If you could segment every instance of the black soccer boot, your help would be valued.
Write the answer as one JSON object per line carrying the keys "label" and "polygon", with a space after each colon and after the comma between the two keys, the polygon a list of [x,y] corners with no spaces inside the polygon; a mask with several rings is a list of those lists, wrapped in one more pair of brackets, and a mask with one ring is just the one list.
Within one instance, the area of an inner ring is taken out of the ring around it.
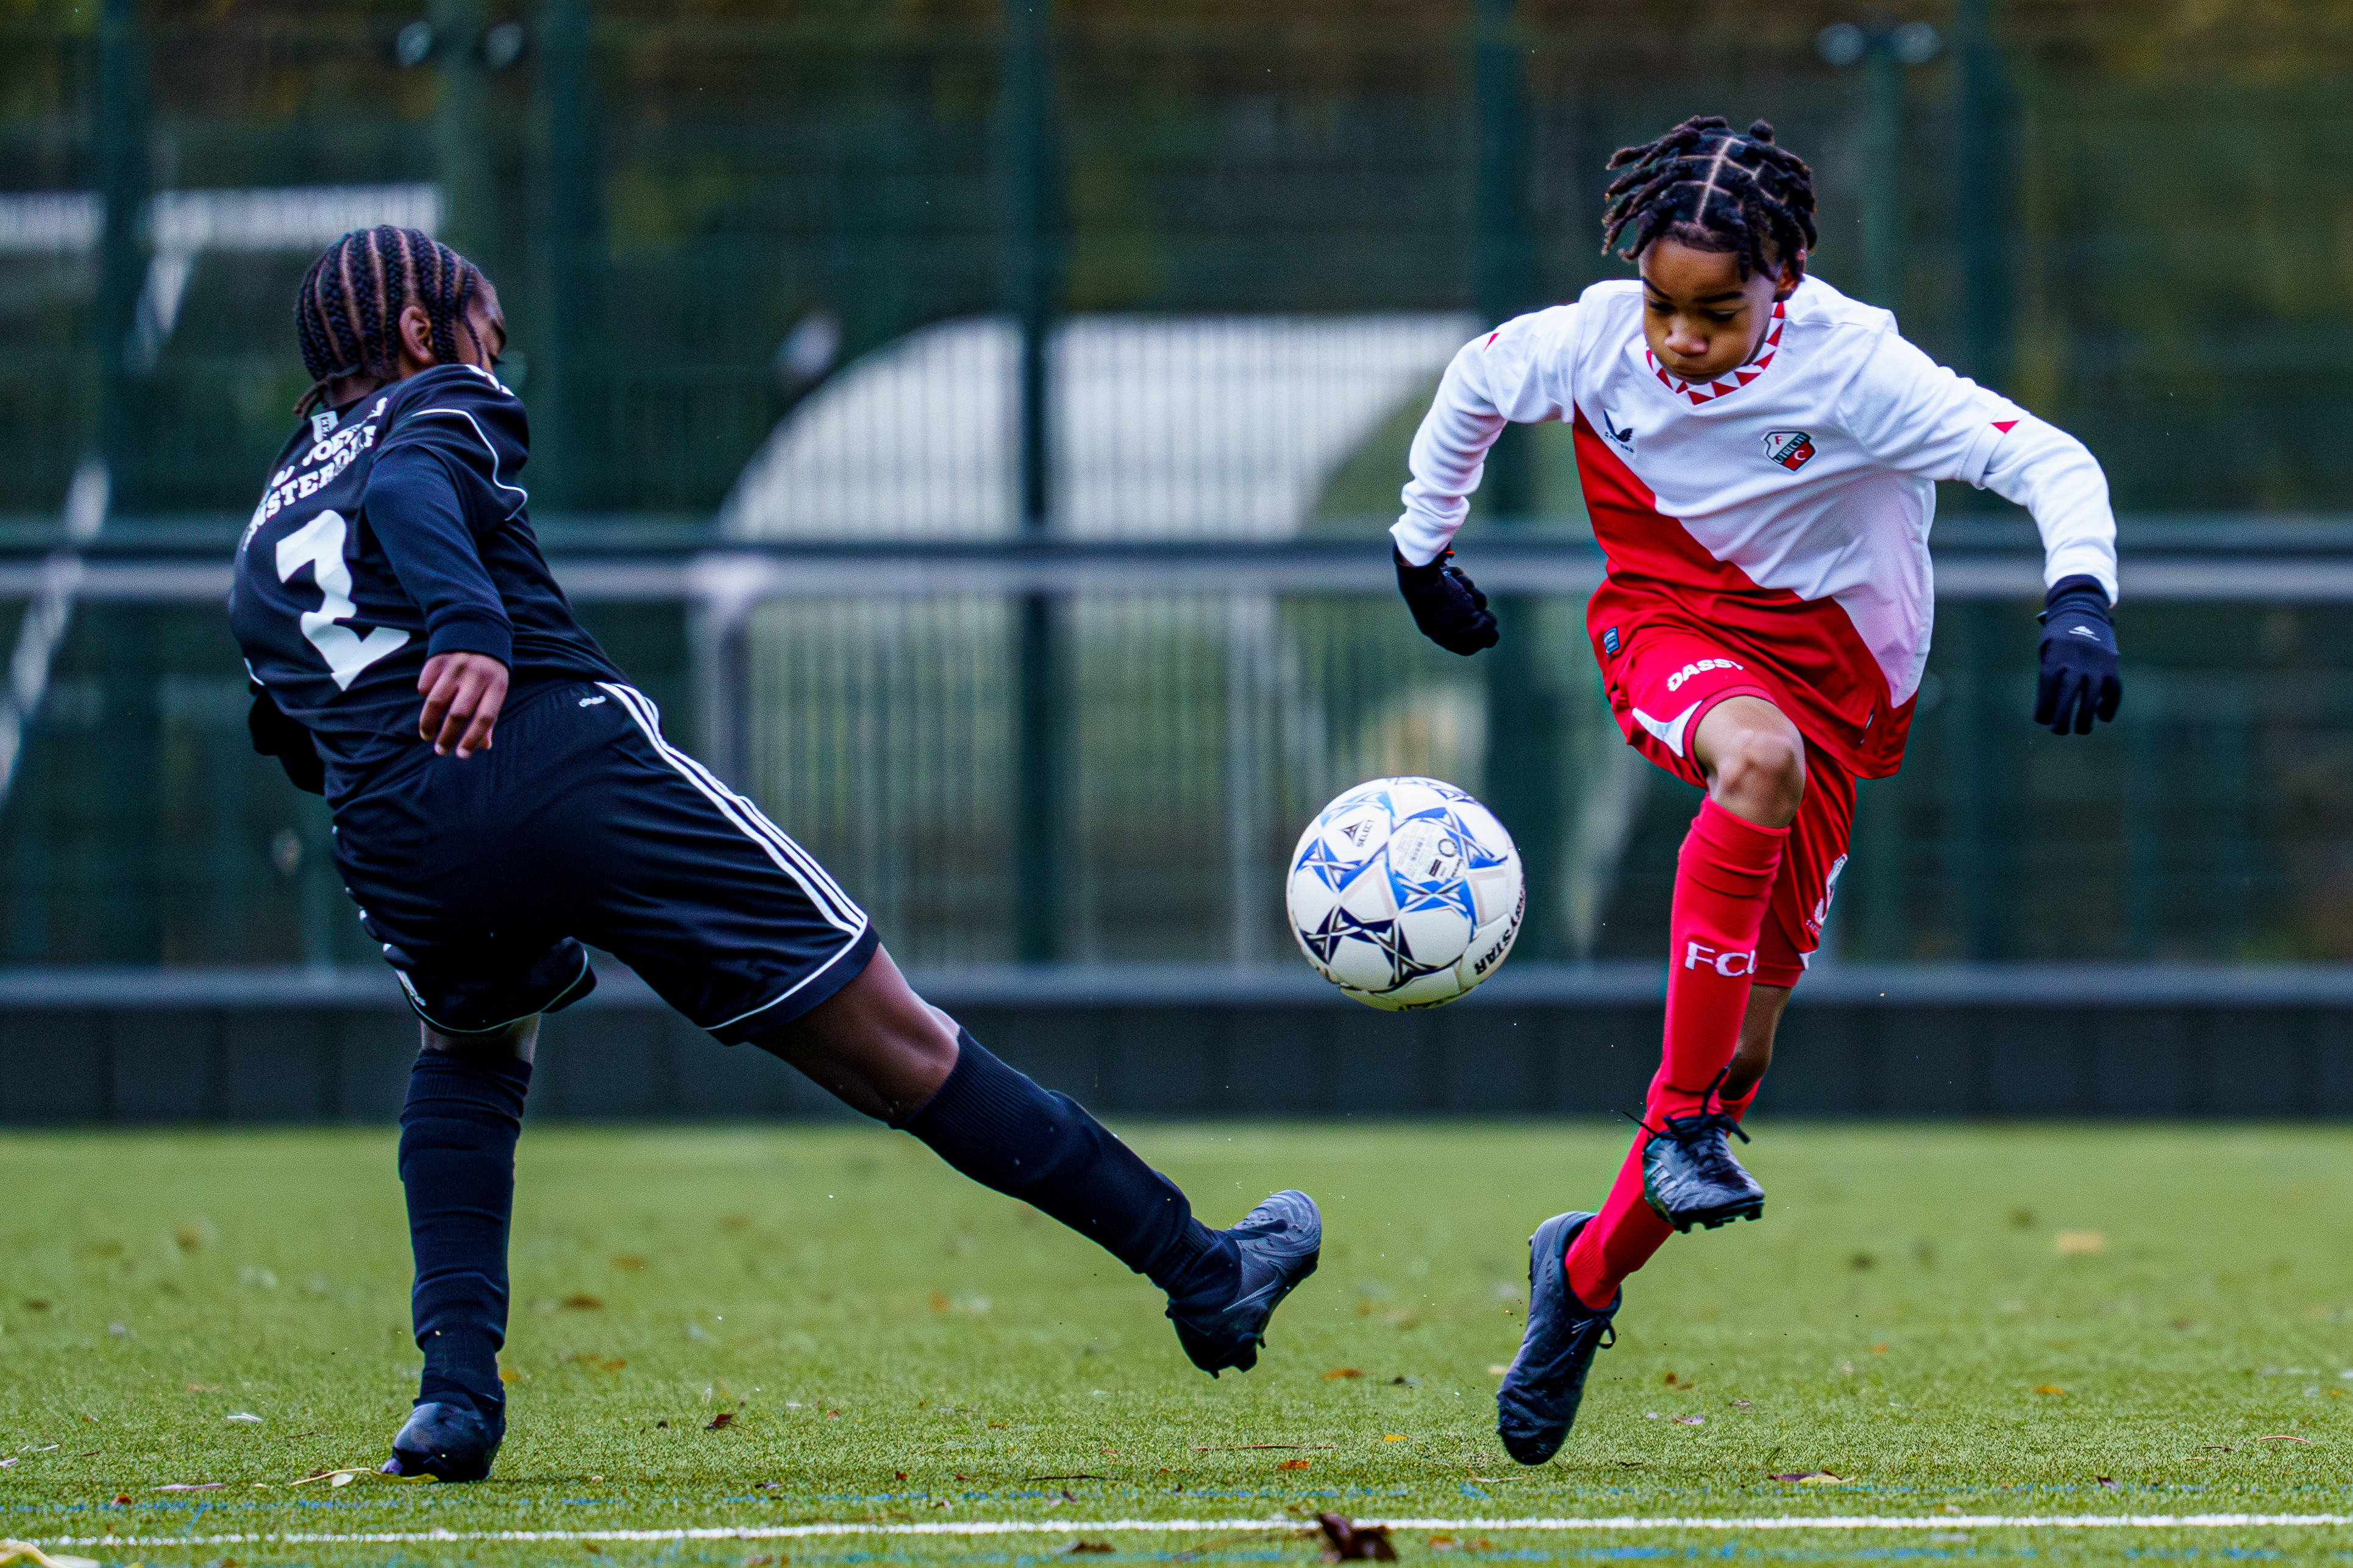
{"label": "black soccer boot", "polygon": [[1727,1133],[1749,1141],[1733,1116],[1717,1109],[1681,1117],[1664,1117],[1646,1145],[1643,1155],[1644,1196],[1651,1206],[1679,1233],[1686,1233],[1696,1225],[1713,1229],[1737,1219],[1756,1220],[1761,1214],[1765,1195],[1760,1185],[1730,1152]]}
{"label": "black soccer boot", "polygon": [[1239,1276],[1229,1289],[1220,1288],[1218,1300],[1172,1300],[1167,1310],[1184,1350],[1194,1363],[1215,1378],[1222,1369],[1251,1370],[1265,1342],[1264,1329],[1274,1310],[1289,1293],[1315,1270],[1320,1256],[1321,1219],[1314,1202],[1303,1193],[1287,1189],[1271,1194],[1234,1226],[1218,1234],[1233,1246],[1240,1262]]}
{"label": "black soccer boot", "polygon": [[503,1418],[486,1421],[467,1406],[452,1403],[424,1403],[417,1405],[394,1440],[392,1457],[381,1468],[381,1473],[406,1477],[430,1475],[444,1482],[470,1482],[486,1479],[503,1437]]}
{"label": "black soccer boot", "polygon": [[1567,1279],[1565,1253],[1592,1214],[1573,1211],[1545,1221],[1530,1238],[1530,1295],[1523,1343],[1497,1392],[1497,1434],[1511,1457],[1524,1466],[1543,1465],[1558,1451],[1574,1424],[1594,1353],[1614,1343],[1613,1317],[1622,1301],[1622,1290],[1604,1310],[1588,1308],[1574,1293]]}

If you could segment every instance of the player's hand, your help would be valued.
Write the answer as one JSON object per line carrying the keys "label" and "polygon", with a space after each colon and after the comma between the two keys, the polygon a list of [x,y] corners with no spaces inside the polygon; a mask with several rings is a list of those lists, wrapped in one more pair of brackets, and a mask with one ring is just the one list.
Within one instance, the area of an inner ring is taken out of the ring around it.
{"label": "player's hand", "polygon": [[2044,627],[2040,647],[2040,677],[2034,719],[2037,724],[2048,724],[2054,734],[2089,734],[2095,720],[2113,721],[2122,696],[2118,652],[2106,593],[2096,579],[2084,574],[2063,578],[2049,590],[2041,620]]}
{"label": "player's hand", "polygon": [[1422,633],[1447,650],[1466,657],[1496,645],[1499,639],[1496,618],[1487,607],[1488,599],[1460,569],[1448,564],[1452,551],[1443,552],[1426,566],[1410,565],[1392,545],[1400,592]]}
{"label": "player's hand", "polygon": [[420,737],[432,744],[436,753],[445,755],[453,750],[459,760],[491,747],[493,728],[510,682],[508,668],[490,656],[470,652],[454,652],[433,657],[426,662],[417,685],[425,699],[419,722]]}

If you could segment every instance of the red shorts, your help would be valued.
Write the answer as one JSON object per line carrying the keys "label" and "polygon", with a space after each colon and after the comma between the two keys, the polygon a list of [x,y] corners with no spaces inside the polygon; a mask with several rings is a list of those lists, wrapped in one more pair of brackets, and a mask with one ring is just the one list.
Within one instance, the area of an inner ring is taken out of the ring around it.
{"label": "red shorts", "polygon": [[[1715,704],[1736,695],[1758,696],[1788,714],[1796,712],[1769,674],[1750,668],[1700,630],[1652,623],[1640,627],[1615,653],[1599,647],[1608,698],[1627,740],[1657,765],[1702,788],[1707,783],[1692,752],[1692,741],[1702,720]],[[1852,775],[1808,739],[1806,788],[1784,852],[1759,942],[1755,973],[1757,984],[1794,986],[1820,942],[1837,882],[1848,858],[1855,794]]]}

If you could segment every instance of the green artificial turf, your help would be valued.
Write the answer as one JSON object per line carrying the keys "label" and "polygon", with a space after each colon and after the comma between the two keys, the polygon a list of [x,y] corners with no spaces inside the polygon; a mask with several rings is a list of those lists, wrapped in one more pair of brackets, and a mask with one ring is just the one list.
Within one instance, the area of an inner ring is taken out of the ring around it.
{"label": "green artificial turf", "polygon": [[[1314,1192],[1327,1220],[1322,1268],[1278,1314],[1260,1368],[1211,1382],[1185,1363],[1151,1287],[1053,1223],[963,1181],[907,1137],[861,1129],[529,1130],[518,1175],[509,1438],[493,1481],[471,1487],[300,1479],[379,1461],[414,1389],[406,1242],[390,1130],[0,1135],[0,1535],[26,1538],[330,1531],[646,1529],[857,1521],[1440,1516],[2352,1512],[2346,1407],[2353,1398],[2353,1133],[2332,1128],[1829,1127],[1765,1122],[1748,1156],[1770,1194],[1765,1221],[1677,1239],[1635,1280],[1568,1448],[1551,1467],[1520,1471],[1493,1441],[1492,1391],[1518,1339],[1528,1229],[1556,1208],[1596,1199],[1624,1146],[1620,1130],[1595,1125],[1134,1126],[1134,1142],[1224,1225],[1276,1184]],[[1398,1536],[1408,1559],[1461,1553],[1532,1560],[1693,1553],[1811,1561],[1897,1554],[2073,1561],[2259,1553],[2345,1557],[2353,1531],[2304,1529],[2061,1535],[1975,1527],[1945,1539],[1657,1531],[1604,1538],[1425,1529]],[[1039,1536],[604,1543],[597,1555],[632,1562],[1033,1561],[1068,1549],[1076,1532]],[[69,1548],[114,1563],[586,1562],[586,1545],[457,1543]],[[1116,1537],[1116,1556],[1312,1561],[1306,1540],[1200,1531]],[[1772,1480],[1815,1470],[1841,1483]]]}

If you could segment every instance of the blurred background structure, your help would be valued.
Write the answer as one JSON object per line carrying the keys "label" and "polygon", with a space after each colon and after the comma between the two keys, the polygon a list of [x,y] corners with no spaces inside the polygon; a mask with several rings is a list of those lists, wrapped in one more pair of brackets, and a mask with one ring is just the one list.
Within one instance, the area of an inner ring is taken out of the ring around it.
{"label": "blurred background structure", "polygon": [[1177,1008],[1346,1008],[1308,979],[1282,926],[1282,860],[1312,810],[1364,776],[1429,772],[1480,792],[1515,832],[1532,871],[1530,917],[1511,970],[1453,1023],[1396,1022],[1416,1040],[1525,1003],[1563,1051],[1641,1036],[1689,791],[1639,764],[1602,708],[1580,610],[1597,572],[1565,430],[1514,430],[1493,460],[1461,554],[1503,608],[1504,645],[1466,662],[1423,643],[1393,597],[1384,542],[1412,427],[1452,349],[1483,326],[1626,270],[1596,248],[1607,157],[1694,111],[1770,119],[1819,174],[1824,278],[1897,313],[1915,342],[2084,437],[2107,466],[2124,525],[2127,701],[2116,727],[2062,742],[2030,726],[2040,553],[2022,513],[1964,489],[1940,498],[1938,634],[1905,773],[1867,786],[1815,996],[1881,1016],[1911,1005],[2047,1031],[2063,1004],[2126,1009],[2118,1082],[2168,1028],[2216,1060],[2293,1043],[2279,1110],[2326,1108],[2353,998],[2353,513],[2348,445],[2353,174],[2332,152],[2353,57],[2327,6],[1969,0],[1899,6],[1367,0],[941,0],[917,5],[373,0],[325,9],[269,0],[23,0],[0,24],[0,643],[16,648],[0,721],[0,1053],[34,1054],[66,1013],[101,1043],[121,1008],[374,1009],[392,996],[332,873],[326,812],[246,745],[244,679],[218,605],[229,552],[304,385],[287,308],[308,259],[344,226],[389,220],[436,230],[498,280],[534,427],[533,518],[591,625],[687,739],[828,862],[940,994],[1088,1010],[1092,1039],[1136,1026],[1164,1056],[1201,1033]]}

